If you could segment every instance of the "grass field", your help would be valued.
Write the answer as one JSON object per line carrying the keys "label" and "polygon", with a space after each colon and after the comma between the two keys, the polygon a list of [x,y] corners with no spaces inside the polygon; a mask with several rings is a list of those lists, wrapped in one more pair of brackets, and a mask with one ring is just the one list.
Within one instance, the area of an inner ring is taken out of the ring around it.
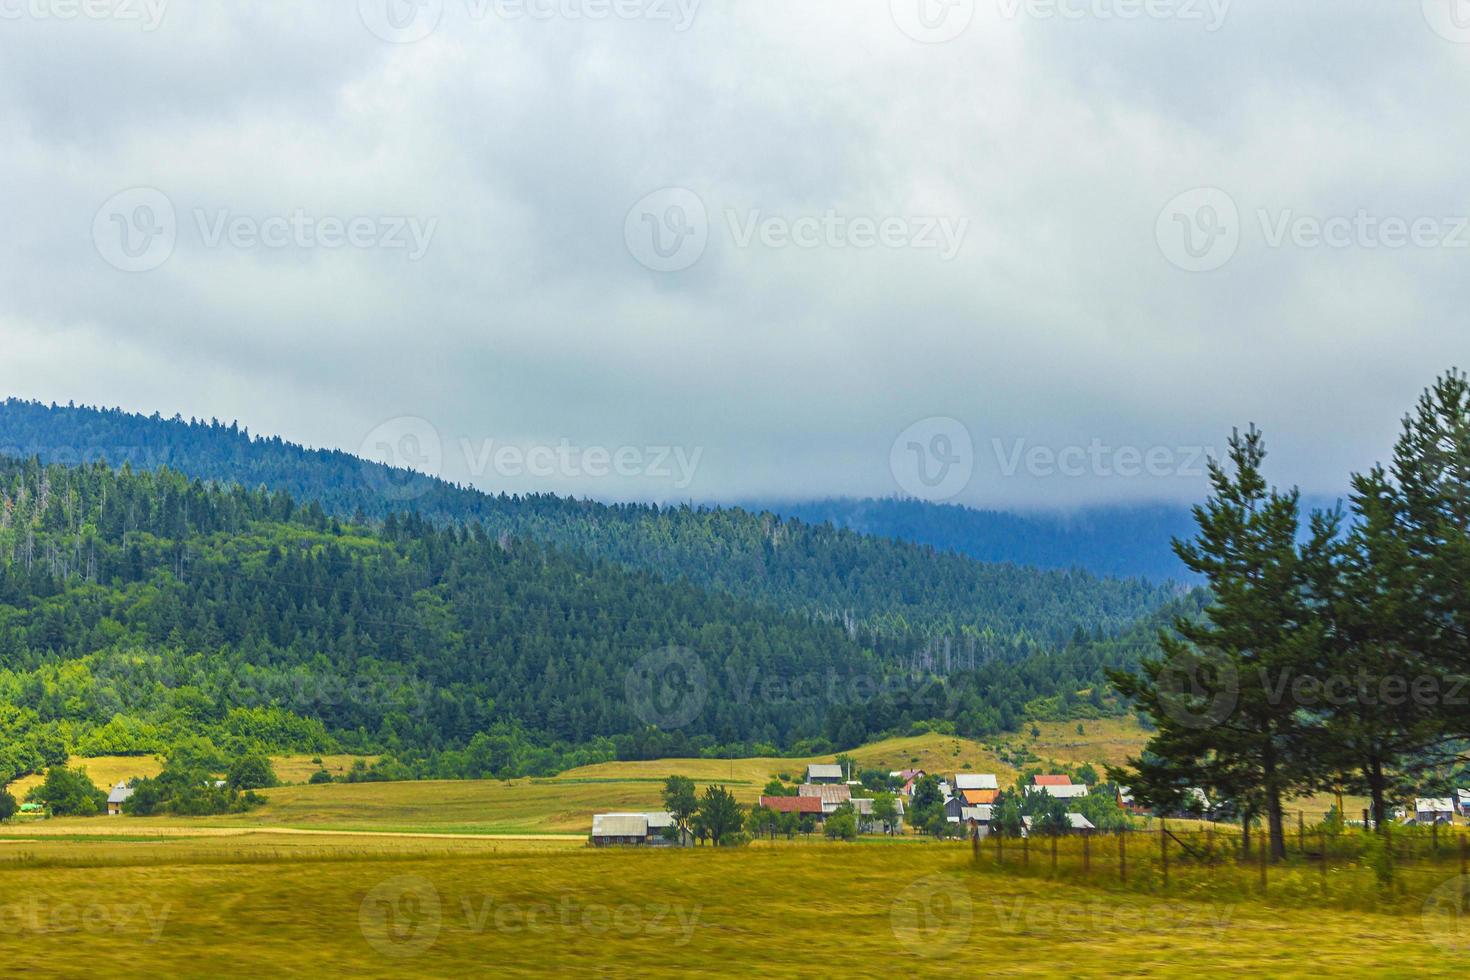
{"label": "grass field", "polygon": [[729,851],[546,851],[527,845],[344,838],[329,843],[190,838],[176,841],[72,841],[0,845],[0,951],[7,975],[260,975],[370,976],[590,975],[654,977],[704,975],[954,975],[957,965],[997,976],[1309,976],[1449,976],[1461,971],[1467,947],[1456,923],[1432,915],[1318,911],[1250,902],[1190,902],[1016,877],[972,867],[966,844],[786,844]]}

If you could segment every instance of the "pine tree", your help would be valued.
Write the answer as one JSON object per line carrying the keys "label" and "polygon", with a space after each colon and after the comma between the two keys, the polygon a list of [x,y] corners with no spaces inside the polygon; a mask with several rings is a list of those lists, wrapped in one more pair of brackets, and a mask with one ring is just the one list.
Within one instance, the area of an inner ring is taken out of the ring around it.
{"label": "pine tree", "polygon": [[1159,727],[1147,748],[1156,761],[1146,765],[1135,758],[1119,777],[1139,784],[1136,793],[1186,773],[1196,787],[1233,800],[1244,814],[1261,813],[1267,818],[1272,859],[1284,858],[1283,799],[1311,786],[1318,774],[1306,750],[1310,732],[1293,696],[1293,682],[1319,662],[1325,633],[1323,582],[1327,582],[1339,520],[1336,514],[1314,514],[1306,541],[1299,545],[1299,492],[1270,489],[1261,471],[1266,452],[1260,431],[1232,434],[1228,469],[1219,461],[1210,461],[1211,497],[1193,512],[1199,531],[1195,540],[1174,542],[1176,553],[1191,570],[1207,578],[1213,597],[1202,620],[1182,618],[1160,636],[1163,657],[1145,661],[1140,674],[1110,673],[1113,683]]}

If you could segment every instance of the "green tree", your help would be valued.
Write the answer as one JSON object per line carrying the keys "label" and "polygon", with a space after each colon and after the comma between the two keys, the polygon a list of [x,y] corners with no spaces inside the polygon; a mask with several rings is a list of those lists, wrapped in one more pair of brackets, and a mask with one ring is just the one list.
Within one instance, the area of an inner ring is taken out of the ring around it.
{"label": "green tree", "polygon": [[743,824],[742,809],[731,792],[722,786],[708,786],[699,803],[697,813],[700,825],[714,846],[723,846],[733,841]]}
{"label": "green tree", "polygon": [[277,779],[269,757],[259,752],[251,752],[238,757],[230,764],[227,775],[228,786],[238,790],[252,790],[272,787],[277,785]]}
{"label": "green tree", "polygon": [[827,838],[848,841],[854,840],[858,835],[858,829],[855,815],[851,813],[835,813],[828,816],[824,822],[824,833]]}
{"label": "green tree", "polygon": [[28,801],[44,803],[54,816],[92,816],[106,811],[107,794],[93,784],[83,768],[73,769],[63,766],[54,766],[48,770],[42,783],[31,790],[27,797]]}
{"label": "green tree", "polygon": [[1415,410],[1405,419],[1389,468],[1379,466],[1353,478],[1353,524],[1342,548],[1340,584],[1332,606],[1333,629],[1321,668],[1324,676],[1351,678],[1350,695],[1328,699],[1316,712],[1323,719],[1319,756],[1336,761],[1344,788],[1369,794],[1375,827],[1388,821],[1390,798],[1416,790],[1461,751],[1456,739],[1470,736],[1470,722],[1453,692],[1464,690],[1470,677],[1470,606],[1465,585],[1470,572],[1470,381],[1453,370],[1422,395]]}
{"label": "green tree", "polygon": [[688,843],[687,837],[691,826],[691,820],[698,810],[699,805],[693,780],[686,776],[670,775],[665,782],[663,792],[663,802],[666,810],[671,814],[680,833],[681,846]]}
{"label": "green tree", "polygon": [[12,818],[17,811],[18,805],[14,797],[4,787],[0,787],[0,822],[6,821]]}
{"label": "green tree", "polygon": [[746,818],[746,830],[753,837],[770,836],[773,840],[779,825],[780,814],[765,806],[757,804],[748,811]]}
{"label": "green tree", "polygon": [[[1213,599],[1203,620],[1180,619],[1160,637],[1164,657],[1145,660],[1140,673],[1109,672],[1115,686],[1148,716],[1158,729],[1147,749],[1173,770],[1191,773],[1196,785],[1240,796],[1267,818],[1272,858],[1285,857],[1283,800],[1321,777],[1309,750],[1311,724],[1291,695],[1293,682],[1320,661],[1326,642],[1322,608],[1331,598],[1320,591],[1329,578],[1339,520],[1336,514],[1314,514],[1305,542],[1299,544],[1299,492],[1269,489],[1260,469],[1266,454],[1261,434],[1254,427],[1231,437],[1229,472],[1219,460],[1210,460],[1211,498],[1194,512],[1200,533],[1193,541],[1175,541],[1176,552],[1188,568],[1208,579]],[[1124,774],[1137,796],[1148,783]]]}
{"label": "green tree", "polygon": [[899,818],[895,794],[888,792],[880,792],[874,798],[872,812],[873,818],[882,824],[885,833],[890,834],[896,830],[899,822]]}

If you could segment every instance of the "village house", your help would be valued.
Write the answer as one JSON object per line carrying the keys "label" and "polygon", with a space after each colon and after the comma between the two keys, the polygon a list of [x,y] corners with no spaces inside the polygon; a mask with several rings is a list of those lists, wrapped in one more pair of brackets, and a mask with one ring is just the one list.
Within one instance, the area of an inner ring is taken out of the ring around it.
{"label": "village house", "polygon": [[594,815],[590,842],[595,846],[665,846],[677,843],[665,837],[665,831],[674,826],[674,819],[669,812],[649,812],[645,813],[611,813]]}
{"label": "village house", "polygon": [[[853,798],[851,802],[857,815],[859,827],[865,833],[873,832],[881,829],[881,821],[876,820],[873,814],[874,800],[865,798]],[[894,801],[897,814],[897,820],[892,829],[898,832],[902,832],[905,809],[902,797],[896,796]]]}
{"label": "village house", "polygon": [[965,806],[989,806],[995,803],[999,795],[999,789],[961,789],[959,796]]}
{"label": "village house", "polygon": [[915,787],[918,781],[924,778],[927,774],[923,769],[906,769],[905,770],[893,771],[889,773],[890,778],[902,781],[901,794],[906,798],[912,798]]}
{"label": "village house", "polygon": [[1455,811],[1454,800],[1447,798],[1420,798],[1415,800],[1415,810],[1413,822],[1419,825],[1442,824],[1452,824]]}
{"label": "village house", "polygon": [[824,819],[822,800],[815,796],[761,796],[759,800],[760,805],[779,813],[793,813],[799,816],[811,816],[820,822]]}
{"label": "village house", "polygon": [[1456,799],[1457,809],[1461,816],[1470,818],[1470,790],[1464,789],[1458,789],[1456,792]]}
{"label": "village house", "polygon": [[809,783],[798,786],[798,796],[817,799],[820,803],[823,815],[830,815],[842,804],[848,802],[852,799],[850,786],[842,783],[834,784],[813,784]]}
{"label": "village house", "polygon": [[843,784],[845,777],[841,766],[834,764],[812,764],[807,766],[805,783],[810,784]]}
{"label": "village house", "polygon": [[953,775],[953,786],[956,792],[961,792],[970,790],[981,791],[998,791],[999,787],[997,777],[993,774],[971,774],[964,773]]}
{"label": "village house", "polygon": [[1089,788],[1084,784],[1073,784],[1069,776],[1061,775],[1038,775],[1033,777],[1032,783],[1025,788],[1027,792],[1041,792],[1058,799],[1074,799],[1088,796]]}
{"label": "village house", "polygon": [[[1086,833],[1096,829],[1094,824],[1084,815],[1075,813],[1067,814],[1070,833]],[[1033,830],[1033,818],[1025,815],[1022,819],[1024,835],[1029,836]]]}
{"label": "village house", "polygon": [[123,804],[133,795],[134,789],[121,780],[112,789],[107,798],[107,812],[109,816],[121,815],[123,811]]}

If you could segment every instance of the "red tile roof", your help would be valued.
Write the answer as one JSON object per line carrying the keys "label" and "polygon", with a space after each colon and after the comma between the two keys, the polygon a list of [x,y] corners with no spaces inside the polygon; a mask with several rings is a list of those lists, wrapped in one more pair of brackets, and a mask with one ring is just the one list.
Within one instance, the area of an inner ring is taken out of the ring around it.
{"label": "red tile roof", "polygon": [[822,814],[821,798],[813,796],[761,796],[760,805],[779,812]]}
{"label": "red tile roof", "polygon": [[1068,786],[1072,785],[1072,781],[1069,776],[1061,775],[1036,775],[1033,781],[1033,785],[1038,786]]}

